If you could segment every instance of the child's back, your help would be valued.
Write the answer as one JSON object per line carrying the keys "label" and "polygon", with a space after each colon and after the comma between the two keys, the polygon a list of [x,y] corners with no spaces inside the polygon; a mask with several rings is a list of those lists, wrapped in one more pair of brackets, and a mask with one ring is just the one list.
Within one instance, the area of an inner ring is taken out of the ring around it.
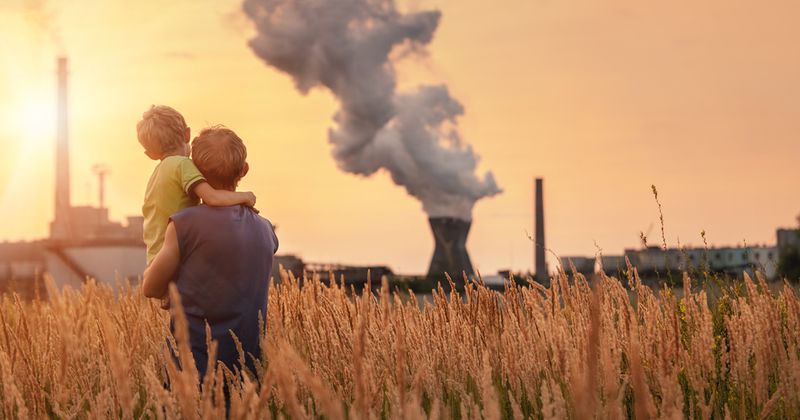
{"label": "child's back", "polygon": [[144,240],[148,247],[147,259],[149,264],[161,248],[170,216],[186,208],[199,204],[199,198],[191,192],[196,183],[204,180],[202,175],[188,157],[182,156],[168,156],[159,163],[153,172],[147,185],[142,211],[144,218]]}

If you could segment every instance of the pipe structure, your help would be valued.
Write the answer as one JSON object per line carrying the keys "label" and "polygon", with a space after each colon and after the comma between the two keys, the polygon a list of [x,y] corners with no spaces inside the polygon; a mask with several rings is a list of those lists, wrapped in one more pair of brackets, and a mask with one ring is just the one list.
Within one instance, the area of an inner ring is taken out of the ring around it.
{"label": "pipe structure", "polygon": [[543,178],[535,178],[535,239],[534,248],[535,280],[541,283],[549,280],[545,255],[546,248],[545,243],[544,215],[543,194]]}

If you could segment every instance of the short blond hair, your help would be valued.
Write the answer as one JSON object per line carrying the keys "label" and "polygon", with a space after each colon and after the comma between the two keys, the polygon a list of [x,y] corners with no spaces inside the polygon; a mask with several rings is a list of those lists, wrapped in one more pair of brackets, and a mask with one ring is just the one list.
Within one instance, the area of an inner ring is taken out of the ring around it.
{"label": "short blond hair", "polygon": [[185,135],[187,125],[182,115],[177,111],[171,107],[163,105],[152,105],[147,111],[143,113],[142,118],[136,125],[138,139],[146,151],[157,154],[169,153],[182,149],[186,140]]}
{"label": "short blond hair", "polygon": [[235,188],[243,173],[247,157],[247,150],[241,138],[233,131],[221,125],[204,128],[192,142],[192,160],[209,183],[216,188]]}

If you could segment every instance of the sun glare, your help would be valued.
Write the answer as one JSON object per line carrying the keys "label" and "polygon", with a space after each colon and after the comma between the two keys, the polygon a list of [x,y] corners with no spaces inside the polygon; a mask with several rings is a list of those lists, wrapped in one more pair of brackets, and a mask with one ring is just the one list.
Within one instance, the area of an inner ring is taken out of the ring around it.
{"label": "sun glare", "polygon": [[48,100],[40,96],[32,96],[23,99],[12,113],[14,119],[13,123],[18,139],[35,143],[44,143],[52,140],[55,135],[55,105],[52,99]]}

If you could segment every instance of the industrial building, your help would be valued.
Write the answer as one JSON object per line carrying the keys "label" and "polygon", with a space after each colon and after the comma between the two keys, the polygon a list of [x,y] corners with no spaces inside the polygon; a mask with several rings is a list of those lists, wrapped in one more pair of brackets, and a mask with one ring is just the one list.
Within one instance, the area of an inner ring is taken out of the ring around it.
{"label": "industrial building", "polygon": [[626,249],[624,255],[643,277],[650,277],[657,275],[664,275],[669,272],[680,273],[684,271],[692,272],[696,270],[720,273],[739,277],[744,271],[752,274],[757,270],[762,272],[768,279],[777,277],[778,251],[777,246],[751,246],[749,247],[678,248],[669,248],[665,250],[658,247],[649,247],[642,249]]}
{"label": "industrial building", "polygon": [[587,275],[602,271],[609,275],[618,276],[626,271],[628,260],[642,278],[662,278],[669,274],[679,274],[685,271],[690,273],[695,271],[725,274],[736,277],[741,276],[745,271],[751,275],[758,270],[771,280],[778,277],[778,266],[781,250],[786,247],[800,245],[800,232],[796,229],[778,229],[776,233],[777,245],[759,245],[743,247],[664,248],[651,246],[640,249],[625,249],[622,255],[603,255],[599,258],[579,256],[561,257],[561,265],[569,272],[571,262],[579,273]]}
{"label": "industrial building", "polygon": [[[664,248],[652,246],[641,249],[625,249],[622,255],[601,255],[599,259],[594,257],[576,256],[560,257],[560,264],[566,271],[571,272],[571,264],[575,266],[576,271],[587,276],[602,271],[609,275],[620,276],[626,271],[628,260],[643,279],[664,278],[669,274],[678,275],[684,272],[707,272],[724,274],[737,277],[746,272],[753,275],[755,271],[761,271],[769,280],[778,277],[778,267],[781,245],[772,246],[758,245],[759,246],[737,247],[681,248]],[[796,230],[788,230],[782,229],[777,232],[785,231],[796,232]]]}
{"label": "industrial building", "polygon": [[572,272],[572,267],[578,273],[588,276],[602,271],[609,275],[618,276],[626,272],[628,260],[642,278],[662,278],[669,274],[678,274],[685,272],[703,271],[738,276],[745,272],[752,274],[757,270],[771,280],[778,276],[778,264],[781,247],[764,245],[745,247],[676,248],[665,249],[653,246],[640,249],[625,249],[622,255],[601,255],[600,258],[583,256],[568,256],[560,257],[560,265],[568,272]]}
{"label": "industrial building", "polygon": [[382,277],[390,277],[394,276],[393,270],[386,266],[356,266],[337,264],[304,264],[301,269],[309,274],[314,274],[318,275],[321,282],[327,284],[344,284],[345,288],[352,286],[361,291],[365,285],[370,281],[374,287],[380,286]]}
{"label": "industrial building", "polygon": [[[640,249],[625,249],[621,255],[602,255],[598,257],[580,256],[563,256],[559,258],[559,265],[568,272],[574,271],[589,277],[601,271],[614,276],[623,275],[629,261],[643,279],[663,278],[670,274],[679,274],[685,271],[692,272],[696,270],[729,275],[739,277],[744,272],[753,273],[758,270],[771,280],[778,276],[778,265],[781,251],[791,247],[800,248],[800,229],[781,229],[776,230],[776,245],[763,245],[740,247],[679,248],[663,248],[651,246]],[[534,224],[534,273],[532,277],[539,283],[549,284],[549,273],[545,257],[547,249],[545,245],[544,195],[542,178],[535,178],[533,192]],[[509,269],[500,272],[506,279],[511,274]],[[523,273],[515,274],[516,278],[524,277]]]}
{"label": "industrial building", "polygon": [[37,291],[44,287],[39,280],[44,268],[44,250],[43,241],[32,241],[28,242],[0,242],[0,292],[15,292],[26,298],[33,298]]}
{"label": "industrial building", "polygon": [[60,56],[57,60],[57,119],[55,171],[56,177],[54,218],[50,225],[49,238],[28,242],[0,243],[0,289],[17,292],[25,296],[31,296],[41,285],[41,277],[45,272],[50,274],[58,286],[70,285],[77,288],[88,278],[93,278],[115,287],[123,282],[138,279],[145,267],[145,249],[142,237],[143,218],[139,216],[128,217],[125,223],[111,221],[104,200],[104,181],[107,171],[99,166],[94,169],[100,179],[99,206],[73,206],[71,202],[70,189],[68,94],[68,60]]}
{"label": "industrial building", "polygon": [[574,268],[575,271],[586,276],[590,275],[596,272],[596,258],[583,256],[568,256],[559,258],[560,265],[569,273]]}
{"label": "industrial building", "polygon": [[70,178],[68,114],[68,63],[65,56],[57,59],[58,94],[57,111],[55,216],[50,226],[50,237],[44,241],[44,267],[58,286],[78,287],[89,277],[116,287],[123,282],[139,279],[145,268],[145,248],[142,238],[142,217],[129,217],[126,224],[110,221],[104,201],[104,170],[98,171],[100,179],[99,207],[83,206],[72,206],[70,192]]}

